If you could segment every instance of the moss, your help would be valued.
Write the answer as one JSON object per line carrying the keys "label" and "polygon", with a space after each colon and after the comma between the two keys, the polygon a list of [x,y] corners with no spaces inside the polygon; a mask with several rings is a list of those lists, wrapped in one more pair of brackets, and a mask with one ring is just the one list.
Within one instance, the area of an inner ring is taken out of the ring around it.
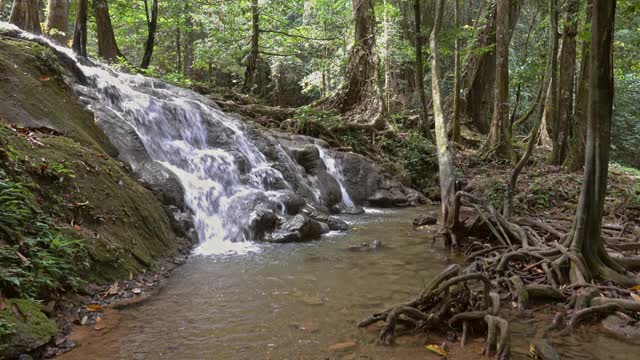
{"label": "moss", "polygon": [[4,310],[0,310],[0,322],[12,325],[13,331],[12,335],[6,334],[0,337],[0,358],[10,358],[18,356],[19,354],[29,352],[47,343],[57,332],[57,327],[54,321],[47,318],[45,314],[41,311],[39,305],[24,299],[7,299],[5,302],[7,306]]}
{"label": "moss", "polygon": [[6,37],[0,35],[0,77],[3,83],[0,87],[0,118],[9,123],[36,128],[45,127],[53,129],[70,137],[84,145],[94,147],[113,156],[118,153],[109,140],[96,124],[92,113],[84,108],[75,98],[71,90],[63,81],[63,71],[58,64],[55,56],[51,50],[32,42]]}

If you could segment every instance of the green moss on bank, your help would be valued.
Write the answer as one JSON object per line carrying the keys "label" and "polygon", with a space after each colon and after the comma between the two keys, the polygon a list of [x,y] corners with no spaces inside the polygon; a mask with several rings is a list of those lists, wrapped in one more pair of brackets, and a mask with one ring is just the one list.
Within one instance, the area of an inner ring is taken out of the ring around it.
{"label": "green moss on bank", "polygon": [[0,332],[0,359],[16,357],[22,353],[26,353],[47,343],[57,332],[57,327],[54,321],[48,319],[46,315],[41,311],[39,305],[24,299],[7,299],[4,303],[7,307],[0,311],[0,324],[4,324],[4,329],[10,329],[10,331]]}

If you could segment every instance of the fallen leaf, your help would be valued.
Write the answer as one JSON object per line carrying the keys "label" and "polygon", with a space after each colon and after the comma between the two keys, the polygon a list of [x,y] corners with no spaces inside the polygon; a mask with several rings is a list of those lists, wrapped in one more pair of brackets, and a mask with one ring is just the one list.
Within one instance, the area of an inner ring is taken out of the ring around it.
{"label": "fallen leaf", "polygon": [[132,280],[133,279],[133,275],[131,271],[129,274],[129,280]]}
{"label": "fallen leaf", "polygon": [[86,306],[86,310],[90,311],[91,312],[101,311],[103,309],[101,305],[99,304],[90,304]]}
{"label": "fallen leaf", "polygon": [[640,284],[638,284],[634,286],[630,288],[629,287],[629,291],[640,291]]}
{"label": "fallen leaf", "polygon": [[447,355],[447,351],[442,348],[441,346],[433,344],[432,344],[424,346],[426,349],[431,351],[441,356],[446,357]]}
{"label": "fallen leaf", "polygon": [[27,321],[27,317],[21,310],[18,305],[14,303],[11,307],[12,311],[12,312],[16,318],[20,319],[22,322],[26,322]]}
{"label": "fallen leaf", "polygon": [[101,317],[97,317],[96,320],[96,326],[95,324],[94,329],[98,331],[102,330],[106,328],[106,326],[103,322],[102,324],[102,319]]}
{"label": "fallen leaf", "polygon": [[45,75],[44,75],[40,77],[39,80],[45,82],[50,80],[50,77]]}
{"label": "fallen leaf", "polygon": [[134,288],[132,291],[133,293],[137,295],[137,294],[141,294],[142,290],[139,288]]}
{"label": "fallen leaf", "polygon": [[80,324],[84,326],[84,324],[85,326],[88,320],[88,316],[86,315],[84,316],[83,316],[80,322]]}
{"label": "fallen leaf", "polygon": [[352,349],[358,345],[353,341],[346,341],[348,342],[338,343],[331,345],[329,348],[330,351],[344,351]]}
{"label": "fallen leaf", "polygon": [[6,305],[5,298],[1,296],[0,297],[0,310],[3,310],[7,308],[7,303]]}
{"label": "fallen leaf", "polygon": [[75,226],[74,224],[74,229],[77,231],[81,231],[81,226],[76,224]]}
{"label": "fallen leaf", "polygon": [[89,204],[89,201],[85,201],[87,202],[76,202],[75,205],[78,206],[85,206]]}
{"label": "fallen leaf", "polygon": [[640,303],[640,295],[634,294],[636,293],[631,293],[630,296],[631,296],[634,301],[635,299],[635,301]]}

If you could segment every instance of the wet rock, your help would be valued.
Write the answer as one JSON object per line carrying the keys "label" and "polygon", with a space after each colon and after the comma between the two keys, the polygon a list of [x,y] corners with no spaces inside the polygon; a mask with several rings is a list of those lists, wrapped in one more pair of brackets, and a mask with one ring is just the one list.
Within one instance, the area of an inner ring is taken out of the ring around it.
{"label": "wet rock", "polygon": [[372,206],[385,208],[389,207],[398,206],[408,205],[408,202],[406,196],[396,189],[388,190],[378,190],[371,196],[367,200]]}
{"label": "wet rock", "polygon": [[354,206],[352,207],[345,207],[339,208],[338,212],[342,214],[351,215],[360,215],[365,213],[365,212],[364,208],[358,206]]}
{"label": "wet rock", "polygon": [[266,233],[271,232],[279,225],[280,221],[279,217],[272,211],[268,209],[263,206],[258,206],[251,212],[250,219],[250,227],[253,231],[254,235],[257,239],[262,239]]}
{"label": "wet rock", "polygon": [[298,232],[303,240],[308,240],[315,239],[319,238],[322,232],[322,227],[319,222],[305,215],[298,214],[285,222],[282,226],[281,230],[287,232]]}
{"label": "wet rock", "polygon": [[319,222],[321,226],[321,234],[325,234],[331,231],[331,229],[328,224],[323,222]]}
{"label": "wet rock", "polygon": [[640,344],[640,327],[637,322],[630,318],[624,317],[615,314],[607,317],[602,321],[603,327],[610,333],[614,335],[627,341],[632,342],[636,344]]}
{"label": "wet rock", "polygon": [[335,217],[330,216],[319,211],[309,206],[307,206],[302,209],[303,214],[319,222],[327,224],[330,230],[339,231],[345,231],[349,229],[349,225],[344,221]]}
{"label": "wet rock", "polygon": [[279,195],[278,199],[284,204],[286,212],[290,215],[295,215],[299,213],[306,204],[306,200],[301,196],[291,192],[287,192]]}
{"label": "wet rock", "polygon": [[405,193],[407,201],[408,201],[410,206],[415,206],[423,204],[430,204],[431,202],[427,197],[418,191],[410,188],[405,187],[403,190],[404,194]]}
{"label": "wet rock", "polygon": [[431,215],[420,215],[414,219],[412,223],[414,227],[418,227],[428,225],[433,225],[437,223],[437,219],[435,216]]}
{"label": "wet rock", "polygon": [[299,149],[295,149],[292,151],[296,162],[304,168],[306,172],[312,175],[317,175],[320,171],[325,170],[322,160],[320,156],[319,150],[314,144],[308,144]]}
{"label": "wet rock", "polygon": [[[9,323],[14,330],[12,334],[3,336],[0,346],[0,359],[9,358],[15,358],[23,354],[28,353],[46,344],[57,332],[57,327],[55,323],[47,318],[45,314],[41,312],[39,306],[28,300],[20,299],[6,299],[7,308],[0,310],[0,319],[4,323]],[[19,319],[14,315],[14,311],[24,315],[24,319]]]}
{"label": "wet rock", "polygon": [[300,232],[296,231],[292,232],[280,231],[276,231],[266,238],[268,242],[277,243],[285,243],[298,242],[302,241],[302,237]]}

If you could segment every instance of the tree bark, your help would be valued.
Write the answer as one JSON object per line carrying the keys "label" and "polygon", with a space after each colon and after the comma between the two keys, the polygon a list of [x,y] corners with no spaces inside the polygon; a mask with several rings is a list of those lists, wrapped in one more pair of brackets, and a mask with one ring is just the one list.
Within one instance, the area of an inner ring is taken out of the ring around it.
{"label": "tree bark", "polygon": [[148,0],[144,0],[145,9],[145,13],[147,21],[148,36],[145,42],[144,53],[140,67],[142,69],[147,69],[150,65],[155,43],[155,37],[157,29],[158,11],[158,0],[153,0],[151,11],[150,15],[148,5]]}
{"label": "tree bark", "polygon": [[118,58],[124,58],[117,45],[110,17],[108,6],[106,0],[94,0],[94,8],[96,27],[98,42],[98,56],[107,60],[110,62],[114,62],[118,61]]}
{"label": "tree bark", "polygon": [[589,98],[585,165],[581,190],[577,209],[572,242],[572,250],[583,259],[590,274],[582,274],[576,263],[572,263],[571,273],[573,281],[590,281],[590,277],[613,281],[626,285],[634,284],[623,273],[622,267],[613,261],[606,252],[601,235],[601,227],[607,184],[614,90],[613,67],[613,44],[615,9],[615,0],[594,0],[591,27]]}
{"label": "tree bark", "polygon": [[460,57],[459,40],[457,32],[459,29],[459,0],[454,0],[454,24],[456,33],[454,41],[454,79],[453,104],[452,138],[454,142],[461,142],[460,107]]}
{"label": "tree bark", "polygon": [[420,119],[418,123],[418,130],[425,135],[428,139],[433,140],[431,133],[429,124],[428,111],[424,81],[424,68],[422,52],[422,39],[421,16],[421,0],[414,0],[415,30],[415,73],[416,89],[420,103],[421,108],[420,115]]}
{"label": "tree bark", "polygon": [[338,109],[341,113],[345,113],[358,107],[366,104],[365,109],[376,112],[372,126],[376,128],[383,128],[386,124],[383,116],[379,116],[383,111],[382,93],[380,87],[377,70],[378,66],[378,61],[375,50],[375,29],[373,0],[352,0],[352,10],[354,18],[354,44],[351,50],[344,80],[336,96],[333,100],[333,106]]}
{"label": "tree bark", "polygon": [[76,19],[73,38],[72,48],[75,53],[80,56],[85,57],[87,56],[87,29],[88,7],[88,0],[78,0],[76,6]]}
{"label": "tree bark", "polygon": [[260,32],[259,21],[259,13],[258,0],[252,0],[251,10],[252,14],[252,28],[251,47],[250,52],[246,59],[245,77],[242,89],[244,93],[250,92],[254,82],[255,72],[257,67],[259,52],[259,36]]}
{"label": "tree bark", "polygon": [[[550,84],[549,93],[547,100],[547,106],[545,118],[546,128],[551,140],[552,150],[550,160],[549,158],[551,164],[559,164],[559,158],[558,158],[560,151],[559,147],[560,135],[559,103],[558,88],[558,62],[557,57],[558,39],[557,35],[554,40],[556,47],[556,52],[553,58],[554,61],[551,74],[552,75]],[[551,2],[549,18],[550,16],[550,26],[557,34],[558,24],[558,7],[557,0],[550,0]]]}
{"label": "tree bark", "polygon": [[445,238],[446,244],[453,243],[454,246],[457,243],[455,229],[457,222],[457,217],[454,211],[455,203],[455,179],[447,132],[447,128],[442,106],[442,101],[440,87],[440,77],[438,65],[438,47],[437,36],[441,26],[445,0],[438,0],[434,25],[430,36],[431,74],[433,105],[436,139],[437,153],[439,168],[439,181],[441,193],[441,204],[442,218],[445,224],[446,231]]}
{"label": "tree bark", "polygon": [[[461,101],[461,110],[464,117],[470,120],[473,125],[480,133],[487,134],[490,130],[492,117],[496,62],[496,55],[491,46],[496,43],[496,0],[491,0],[484,15],[484,26],[479,29],[470,54],[465,60],[465,64],[462,70]],[[523,1],[512,1],[511,6],[511,12],[509,18],[509,42],[518,19]]]}
{"label": "tree bark", "polygon": [[23,30],[36,34],[42,34],[42,30],[40,24],[40,19],[39,0],[15,0],[13,4],[12,11],[10,17],[10,23],[15,25]]}
{"label": "tree bark", "polygon": [[[582,44],[579,79],[576,91],[575,112],[574,111],[573,123],[569,145],[569,149],[563,165],[567,167],[570,171],[576,171],[582,168],[584,163],[586,134],[587,112],[588,105],[589,63],[590,42],[587,38]],[[588,0],[586,6],[586,13],[585,26],[591,23],[592,9],[592,0]]]}
{"label": "tree bark", "polygon": [[69,38],[68,24],[69,18],[69,0],[48,0],[48,6],[46,24],[47,31],[51,36],[52,39],[57,42],[65,45]]}
{"label": "tree bark", "polygon": [[194,71],[193,67],[194,61],[194,45],[195,41],[194,36],[194,30],[193,28],[194,24],[193,19],[191,14],[192,8],[190,2],[185,2],[185,20],[186,40],[184,44],[183,51],[183,73],[187,78],[192,79],[194,78]]}
{"label": "tree bark", "polygon": [[499,158],[515,161],[515,156],[512,145],[511,126],[509,119],[509,49],[510,38],[509,33],[510,0],[497,0],[496,47],[496,72],[494,103],[493,117],[489,134],[484,149],[485,156],[495,156]]}

